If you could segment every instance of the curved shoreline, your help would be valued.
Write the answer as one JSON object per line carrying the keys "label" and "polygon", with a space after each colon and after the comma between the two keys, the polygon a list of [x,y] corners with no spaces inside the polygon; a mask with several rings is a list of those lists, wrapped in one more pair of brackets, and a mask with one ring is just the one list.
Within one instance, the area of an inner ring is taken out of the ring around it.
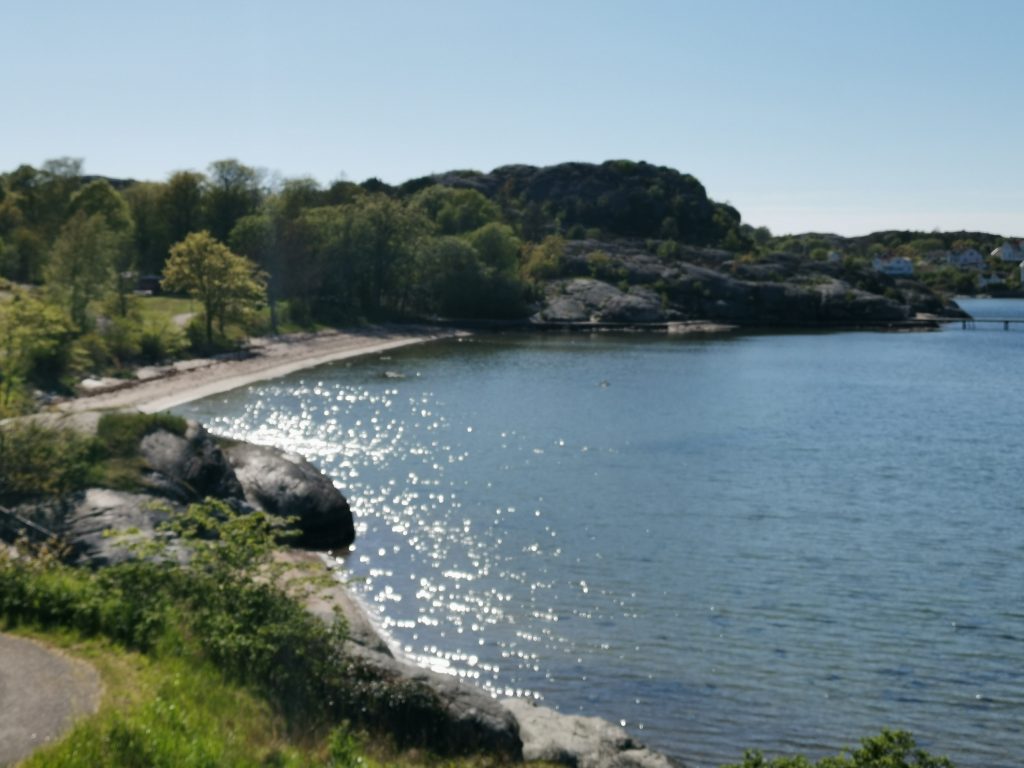
{"label": "curved shoreline", "polygon": [[420,326],[374,326],[365,329],[342,331],[333,330],[316,333],[252,339],[242,356],[181,361],[173,365],[139,369],[138,379],[114,382],[93,394],[85,394],[57,405],[58,409],[69,413],[90,410],[134,408],[147,413],[162,411],[194,400],[325,364],[441,339],[465,336],[466,331]]}
{"label": "curved shoreline", "polygon": [[[333,589],[306,601],[307,611],[331,621],[334,607],[340,608],[350,628],[349,649],[389,673],[430,685],[452,710],[455,720],[482,724],[485,731],[510,718],[521,742],[523,759],[569,764],[578,768],[676,768],[680,763],[637,742],[620,727],[599,718],[564,714],[534,702],[506,699],[469,682],[427,668],[395,646],[373,615],[372,608],[335,577]],[[469,335],[466,330],[419,326],[375,327],[353,331],[326,331],[321,333],[252,340],[244,358],[187,361],[157,369],[140,370],[137,381],[108,382],[109,387],[56,405],[56,410],[66,415],[108,409],[136,409],[150,414],[211,395],[325,364],[435,340],[457,338]],[[316,560],[333,573],[339,565],[332,557],[293,550],[280,556],[286,561]],[[501,733],[500,725],[492,733]]]}

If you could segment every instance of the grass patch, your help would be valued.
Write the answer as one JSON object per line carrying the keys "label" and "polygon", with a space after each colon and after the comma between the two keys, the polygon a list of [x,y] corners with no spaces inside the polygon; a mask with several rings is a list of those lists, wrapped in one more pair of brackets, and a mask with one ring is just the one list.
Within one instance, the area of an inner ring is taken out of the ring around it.
{"label": "grass patch", "polygon": [[137,305],[144,321],[156,324],[165,323],[173,323],[176,316],[199,311],[199,305],[191,299],[185,297],[165,296],[149,296],[139,297]]}
{"label": "grass patch", "polygon": [[89,768],[105,766],[201,767],[212,766],[303,766],[319,764],[318,755],[284,738],[284,725],[264,699],[241,687],[230,683],[211,664],[198,664],[182,658],[146,656],[102,640],[84,640],[58,635],[59,646],[96,666],[106,686],[100,712],[78,723],[64,740],[40,751],[22,764],[28,768]]}

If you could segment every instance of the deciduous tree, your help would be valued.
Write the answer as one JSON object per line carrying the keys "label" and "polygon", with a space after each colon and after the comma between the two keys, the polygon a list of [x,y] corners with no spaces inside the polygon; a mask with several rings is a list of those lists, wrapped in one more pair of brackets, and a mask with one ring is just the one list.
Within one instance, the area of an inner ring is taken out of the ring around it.
{"label": "deciduous tree", "polygon": [[51,356],[68,336],[68,328],[60,310],[55,306],[42,302],[25,292],[17,291],[11,300],[0,303],[0,416],[8,416],[16,413],[20,410],[25,398],[25,384],[31,377],[38,362]]}
{"label": "deciduous tree", "polygon": [[204,189],[204,202],[206,223],[213,236],[221,240],[227,240],[237,221],[244,216],[256,213],[263,197],[262,185],[265,173],[232,159],[227,159],[210,163],[209,174]]}
{"label": "deciduous tree", "polygon": [[52,250],[46,270],[47,287],[59,302],[66,306],[71,322],[78,331],[85,331],[88,325],[88,304],[101,296],[113,286],[115,265],[118,252],[118,241],[100,214],[89,216],[83,211],[78,211],[63,226]]}
{"label": "deciduous tree", "polygon": [[206,340],[208,344],[213,342],[213,322],[216,317],[219,330],[223,335],[225,319],[230,316],[241,315],[257,306],[266,298],[266,279],[252,261],[236,254],[205,230],[187,236],[183,241],[172,247],[164,273],[163,286],[167,291],[185,291],[203,305]]}

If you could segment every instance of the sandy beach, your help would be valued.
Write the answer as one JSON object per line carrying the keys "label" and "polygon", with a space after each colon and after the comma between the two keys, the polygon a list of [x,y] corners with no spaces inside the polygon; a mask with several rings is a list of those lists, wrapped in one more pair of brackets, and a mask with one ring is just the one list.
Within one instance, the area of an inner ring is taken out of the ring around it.
{"label": "sandy beach", "polygon": [[59,409],[68,412],[107,409],[136,409],[149,413],[162,411],[193,400],[320,365],[365,355],[379,354],[389,350],[439,339],[457,337],[465,332],[429,327],[390,327],[374,326],[359,329],[251,339],[245,355],[230,359],[202,359],[181,361],[172,365],[139,369],[136,379],[103,383],[94,394],[86,394],[58,405]]}

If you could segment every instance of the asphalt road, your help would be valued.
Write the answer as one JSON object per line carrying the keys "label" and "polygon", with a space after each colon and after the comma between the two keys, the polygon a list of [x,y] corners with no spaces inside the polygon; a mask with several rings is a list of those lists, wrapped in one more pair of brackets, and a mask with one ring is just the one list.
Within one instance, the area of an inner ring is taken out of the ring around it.
{"label": "asphalt road", "polygon": [[0,634],[0,766],[12,764],[24,758],[37,748],[62,736],[78,717],[95,711],[98,706],[102,689],[99,676],[89,664],[63,655],[31,640]]}

